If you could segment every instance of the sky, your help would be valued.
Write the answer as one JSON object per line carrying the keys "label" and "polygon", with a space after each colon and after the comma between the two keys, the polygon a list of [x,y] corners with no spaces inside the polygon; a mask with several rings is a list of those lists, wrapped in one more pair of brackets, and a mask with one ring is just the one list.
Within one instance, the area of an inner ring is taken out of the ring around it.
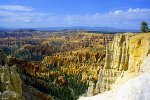
{"label": "sky", "polygon": [[59,27],[64,27],[81,26],[102,27],[110,27],[126,29],[138,29],[140,28],[140,24],[142,21],[146,21],[150,24],[150,0],[0,0],[0,27],[11,28],[38,28]]}

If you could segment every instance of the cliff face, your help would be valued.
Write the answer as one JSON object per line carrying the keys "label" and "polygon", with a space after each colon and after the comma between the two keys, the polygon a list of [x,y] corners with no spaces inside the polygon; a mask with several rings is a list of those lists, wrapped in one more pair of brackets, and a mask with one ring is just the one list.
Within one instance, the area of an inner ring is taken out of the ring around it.
{"label": "cliff face", "polygon": [[4,99],[13,100],[21,100],[22,96],[22,93],[21,80],[19,76],[16,71],[16,67],[14,66],[10,67],[6,65],[0,68],[0,98],[2,98],[2,100]]}
{"label": "cliff face", "polygon": [[117,82],[119,78],[119,83],[118,85],[116,81],[115,84],[112,90],[106,92],[101,94],[89,97],[82,97],[78,100],[149,100],[150,98],[150,55],[147,55],[149,56],[145,58],[141,65],[140,71],[141,72],[137,74],[137,72],[132,72],[134,73],[129,72],[120,78],[120,76],[117,80]]}
{"label": "cliff face", "polygon": [[[111,44],[107,45],[106,50],[106,55],[104,68],[100,70],[97,83],[95,89],[88,90],[88,95],[91,95],[89,96],[96,94],[112,89],[112,86],[115,82],[118,76],[119,77],[123,77],[124,73],[139,73],[141,64],[142,63],[144,58],[150,53],[150,34],[119,34],[115,36],[114,40]],[[93,87],[92,85],[91,87]]]}

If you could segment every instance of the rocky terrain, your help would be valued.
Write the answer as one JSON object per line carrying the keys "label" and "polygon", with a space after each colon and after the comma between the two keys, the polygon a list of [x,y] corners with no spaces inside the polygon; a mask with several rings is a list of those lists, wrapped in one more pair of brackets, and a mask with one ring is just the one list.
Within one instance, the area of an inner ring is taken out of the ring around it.
{"label": "rocky terrain", "polygon": [[147,57],[149,54],[150,48],[149,42],[150,38],[150,34],[121,34],[123,35],[117,34],[119,35],[116,35],[113,42],[108,45],[107,44],[105,65],[103,69],[99,72],[99,75],[98,80],[96,84],[91,84],[88,90],[88,96],[93,96],[91,95],[99,94],[97,95],[92,97],[88,97],[84,98],[82,97],[78,100],[100,100],[98,99],[105,100],[149,100],[149,88],[150,84],[149,83],[150,79],[149,72],[149,57]]}
{"label": "rocky terrain", "polygon": [[141,71],[137,74],[133,73],[135,74],[127,75],[126,73],[126,75],[123,79],[119,79],[122,77],[119,77],[117,82],[114,84],[113,89],[107,92],[104,92],[104,93],[89,97],[82,97],[78,100],[100,100],[98,99],[105,100],[148,100],[150,99],[149,95],[150,91],[149,85],[150,86],[149,82],[150,82],[149,65],[150,65],[149,60],[150,60],[150,56],[149,56],[145,58],[141,66]]}
{"label": "rocky terrain", "polygon": [[66,31],[54,32],[48,32],[30,31],[32,32],[24,31],[18,31],[5,33],[3,38],[2,36],[0,40],[1,44],[0,46],[1,50],[5,56],[6,62],[1,59],[2,65],[6,65],[3,63],[7,63],[9,67],[10,66],[16,65],[18,74],[19,74],[22,81],[22,95],[25,100],[43,100],[41,99],[48,100],[54,99],[67,100],[75,100],[82,94],[87,90],[90,81],[95,82],[98,80],[98,73],[101,68],[103,68],[105,55],[105,49],[106,45],[113,40],[113,34],[104,34],[92,33],[81,31]]}
{"label": "rocky terrain", "polygon": [[[98,99],[105,100],[142,100],[141,99],[147,100],[149,91],[148,87],[149,85],[149,59],[150,47],[149,43],[150,37],[149,33],[141,33],[109,34],[103,34],[93,33],[82,31],[65,31],[55,32],[25,31],[18,31],[5,33],[5,35],[0,38],[0,75],[0,95],[2,99],[7,98],[11,100],[76,100],[80,97],[81,100],[94,100]],[[133,91],[131,92],[124,92],[126,91]],[[81,97],[83,96],[89,96],[87,97]]]}

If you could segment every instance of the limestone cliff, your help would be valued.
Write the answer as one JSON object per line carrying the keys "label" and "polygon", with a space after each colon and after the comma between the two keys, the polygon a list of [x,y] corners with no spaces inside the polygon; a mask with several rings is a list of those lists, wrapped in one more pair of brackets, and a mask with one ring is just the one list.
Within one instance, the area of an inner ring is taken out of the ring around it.
{"label": "limestone cliff", "polygon": [[118,76],[119,77],[123,77],[124,73],[138,73],[140,70],[141,63],[142,63],[144,58],[150,53],[150,34],[133,34],[129,33],[131,34],[117,34],[115,37],[113,42],[106,46],[106,53],[105,64],[103,68],[103,69],[100,70],[97,83],[95,88],[93,96],[95,94],[101,93],[108,90],[112,89],[112,86],[115,82]]}
{"label": "limestone cliff", "polygon": [[16,67],[14,66],[10,67],[6,65],[2,67],[0,67],[0,99],[15,100],[21,100],[22,98],[22,93],[21,80],[19,75],[18,75],[16,71]]}

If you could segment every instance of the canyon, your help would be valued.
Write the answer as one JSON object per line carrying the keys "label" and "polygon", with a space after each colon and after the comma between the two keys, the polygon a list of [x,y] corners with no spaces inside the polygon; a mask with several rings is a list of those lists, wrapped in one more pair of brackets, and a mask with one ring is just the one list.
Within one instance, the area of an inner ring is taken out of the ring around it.
{"label": "canyon", "polygon": [[[35,31],[31,32],[24,32],[21,35],[20,32],[14,32],[5,34],[4,37],[0,38],[0,50],[0,75],[0,98],[7,98],[11,100],[78,100],[95,100],[99,99],[104,100],[142,100],[139,98],[143,98],[143,100],[147,100],[149,92],[148,85],[149,87],[149,74],[150,68],[149,70],[150,37],[150,33],[142,33],[104,34],[81,31],[70,31],[50,32],[45,32]],[[137,87],[138,93],[133,88]],[[142,94],[139,93],[143,90]],[[132,90],[132,93],[128,92]],[[137,97],[138,99],[134,99]]]}

